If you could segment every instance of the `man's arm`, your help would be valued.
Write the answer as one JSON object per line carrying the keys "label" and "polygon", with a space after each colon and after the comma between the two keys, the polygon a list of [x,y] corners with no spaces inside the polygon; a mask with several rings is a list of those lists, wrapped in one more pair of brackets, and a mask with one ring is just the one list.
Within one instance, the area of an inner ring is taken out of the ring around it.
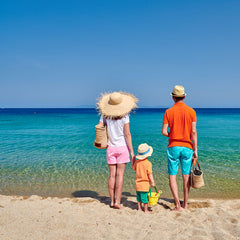
{"label": "man's arm", "polygon": [[162,127],[162,135],[167,136],[165,137],[169,137],[170,133],[169,135],[168,128],[168,124],[163,124]]}
{"label": "man's arm", "polygon": [[193,148],[194,152],[193,153],[194,157],[198,158],[196,157],[198,157],[197,146],[197,135],[196,122],[192,122],[192,127],[191,136],[193,143]]}

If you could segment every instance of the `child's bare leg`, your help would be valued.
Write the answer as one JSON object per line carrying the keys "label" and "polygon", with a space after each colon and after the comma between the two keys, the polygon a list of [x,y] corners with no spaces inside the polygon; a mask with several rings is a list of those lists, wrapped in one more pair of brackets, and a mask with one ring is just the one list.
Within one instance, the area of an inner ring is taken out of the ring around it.
{"label": "child's bare leg", "polygon": [[146,213],[150,213],[150,211],[148,209],[148,203],[144,203],[144,212]]}
{"label": "child's bare leg", "polygon": [[142,211],[142,202],[138,202],[138,211]]}

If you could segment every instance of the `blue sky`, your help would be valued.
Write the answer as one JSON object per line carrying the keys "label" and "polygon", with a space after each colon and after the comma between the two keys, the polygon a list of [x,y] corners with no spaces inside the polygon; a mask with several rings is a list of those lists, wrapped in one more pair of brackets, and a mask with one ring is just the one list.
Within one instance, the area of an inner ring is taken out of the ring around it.
{"label": "blue sky", "polygon": [[240,1],[205,0],[195,1],[128,0],[62,1],[39,1],[10,1],[1,1],[0,20],[0,107],[71,107],[94,106],[101,92],[117,91],[121,90],[133,93],[139,98],[139,107],[168,107],[172,105],[172,100],[169,94],[175,85],[179,84],[184,86],[187,94],[186,103],[193,107],[240,107],[239,95],[240,89]]}

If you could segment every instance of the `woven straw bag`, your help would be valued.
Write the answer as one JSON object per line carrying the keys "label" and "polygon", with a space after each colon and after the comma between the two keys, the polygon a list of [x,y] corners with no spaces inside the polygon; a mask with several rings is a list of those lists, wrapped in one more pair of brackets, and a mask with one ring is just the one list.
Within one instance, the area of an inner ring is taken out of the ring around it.
{"label": "woven straw bag", "polygon": [[[198,189],[204,186],[205,184],[204,185],[203,175],[203,171],[201,169],[198,161],[197,158],[194,158],[192,162],[192,168],[190,176],[190,183],[191,187],[196,188],[194,189]],[[198,168],[197,170],[196,164],[197,163]]]}
{"label": "woven straw bag", "polygon": [[94,143],[94,145],[96,148],[103,149],[107,148],[108,142],[107,134],[107,130],[106,126],[96,125],[95,128],[96,137]]}

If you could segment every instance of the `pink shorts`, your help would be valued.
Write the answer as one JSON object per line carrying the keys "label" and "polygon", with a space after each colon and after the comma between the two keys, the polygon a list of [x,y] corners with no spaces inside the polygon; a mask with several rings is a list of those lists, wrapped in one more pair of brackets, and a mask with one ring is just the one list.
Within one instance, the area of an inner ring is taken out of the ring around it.
{"label": "pink shorts", "polygon": [[108,146],[107,149],[107,163],[110,164],[119,164],[126,163],[130,162],[130,156],[129,151],[127,146],[116,147]]}

